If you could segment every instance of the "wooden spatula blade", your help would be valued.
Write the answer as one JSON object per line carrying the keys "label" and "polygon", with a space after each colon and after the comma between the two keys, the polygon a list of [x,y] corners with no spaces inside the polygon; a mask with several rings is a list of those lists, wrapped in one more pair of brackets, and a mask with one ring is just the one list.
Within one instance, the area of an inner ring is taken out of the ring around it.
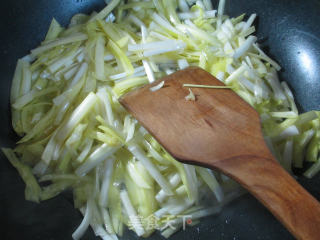
{"label": "wooden spatula blade", "polygon": [[249,105],[245,102],[233,91],[229,89],[201,89],[193,88],[192,90],[196,97],[196,101],[188,101],[184,98],[189,94],[189,90],[182,84],[197,84],[219,86],[223,86],[224,84],[202,69],[194,67],[190,67],[184,70],[179,71],[156,82],[152,85],[157,85],[160,81],[165,81],[164,86],[160,89],[154,92],[150,91],[150,85],[129,93],[123,98],[120,101],[174,157],[186,162],[203,161],[201,162],[209,161],[207,156],[211,157],[210,162],[215,160],[219,161],[241,155],[254,155],[263,156],[267,153],[261,133],[260,121],[258,113]]}

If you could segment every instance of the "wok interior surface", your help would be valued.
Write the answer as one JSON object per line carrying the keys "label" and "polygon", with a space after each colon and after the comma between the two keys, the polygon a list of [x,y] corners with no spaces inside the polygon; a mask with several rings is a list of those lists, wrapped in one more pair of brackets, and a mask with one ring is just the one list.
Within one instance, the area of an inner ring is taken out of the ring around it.
{"label": "wok interior surface", "polygon": [[[242,0],[232,1],[226,0],[226,15],[237,16],[243,13],[258,13],[258,20],[254,21],[257,28],[258,42],[262,45],[269,55],[275,59],[283,68],[280,73],[281,80],[286,80],[292,88],[301,111],[320,109],[320,13],[320,0],[299,1],[295,0],[252,0],[248,1]],[[12,146],[17,139],[11,127],[9,97],[11,82],[17,59],[28,54],[29,50],[37,46],[43,39],[53,16],[63,25],[67,25],[71,17],[78,12],[87,13],[101,9],[104,5],[104,0],[57,0],[53,1],[39,0],[16,0],[4,2],[1,7],[2,11],[0,23],[1,37],[0,51],[1,59],[0,69],[1,75],[1,92],[0,147]],[[24,200],[24,184],[16,171],[1,152],[0,159],[0,239],[71,239],[71,234],[80,223],[82,218],[79,212],[73,208],[72,193],[65,193],[53,199],[37,204]],[[203,219],[199,225],[173,235],[170,239],[271,239],[294,239],[269,212],[249,194],[246,194],[227,206],[219,215]],[[320,174],[311,180],[299,176],[299,181],[315,198],[320,199]],[[133,232],[126,231],[122,239],[138,239]],[[86,233],[83,239],[96,239],[91,230]],[[160,235],[155,234],[149,239],[163,239]],[[216,7],[218,1],[212,1]]]}

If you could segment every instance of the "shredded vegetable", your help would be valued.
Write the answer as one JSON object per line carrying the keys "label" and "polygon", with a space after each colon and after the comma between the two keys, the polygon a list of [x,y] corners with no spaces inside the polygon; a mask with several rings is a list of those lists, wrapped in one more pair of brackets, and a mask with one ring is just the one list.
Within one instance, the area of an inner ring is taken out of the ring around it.
{"label": "shredded vegetable", "polygon": [[[159,0],[135,1],[112,0],[102,11],[90,15],[78,14],[72,18],[69,26],[64,28],[54,18],[43,43],[18,61],[11,88],[12,124],[15,131],[21,138],[14,149],[2,148],[5,154],[26,184],[25,199],[37,202],[51,198],[68,189],[73,191],[75,207],[79,209],[84,216],[83,220],[71,237],[79,240],[90,225],[96,235],[104,239],[115,239],[122,235],[126,226],[140,236],[147,237],[157,230],[166,238],[185,226],[185,216],[189,216],[195,225],[200,218],[219,213],[224,205],[237,197],[243,192],[239,185],[221,173],[178,162],[120,105],[118,98],[133,89],[189,66],[199,66],[215,76],[226,85],[225,87],[210,85],[191,85],[186,82],[183,86],[189,88],[189,92],[185,99],[195,101],[197,97],[190,88],[220,88],[231,89],[257,110],[261,117],[263,134],[270,149],[286,170],[292,174],[292,167],[299,168],[307,167],[306,177],[312,177],[320,171],[320,112],[315,111],[299,114],[293,95],[287,83],[280,81],[276,73],[281,67],[261,50],[254,34],[255,28],[253,24],[257,14],[232,18],[225,15],[225,0],[220,0],[216,11],[209,0]],[[151,91],[163,90],[164,81],[151,87]]]}
{"label": "shredded vegetable", "polygon": [[183,84],[183,87],[196,88],[201,88],[216,89],[229,89],[233,87],[230,86],[219,86],[209,85],[205,85],[189,84]]}
{"label": "shredded vegetable", "polygon": [[195,101],[196,99],[195,95],[194,94],[190,88],[189,89],[189,93],[185,98],[186,100]]}
{"label": "shredded vegetable", "polygon": [[164,86],[164,81],[161,81],[159,84],[154,86],[150,88],[150,92],[151,90],[153,92],[158,90]]}

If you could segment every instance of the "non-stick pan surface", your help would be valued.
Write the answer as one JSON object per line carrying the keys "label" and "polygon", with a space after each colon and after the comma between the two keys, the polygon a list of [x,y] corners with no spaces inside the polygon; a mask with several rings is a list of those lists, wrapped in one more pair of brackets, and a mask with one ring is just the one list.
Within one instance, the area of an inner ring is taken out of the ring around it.
{"label": "non-stick pan surface", "polygon": [[[229,15],[236,16],[242,13],[257,13],[259,17],[255,23],[258,31],[259,41],[271,56],[278,61],[283,68],[280,75],[282,80],[286,80],[293,89],[297,101],[302,111],[320,109],[320,0],[226,0],[226,11]],[[29,50],[37,46],[44,37],[53,16],[61,23],[66,25],[73,14],[80,12],[87,13],[101,9],[104,5],[103,0],[7,0],[1,2],[0,27],[0,115],[0,146],[12,146],[17,138],[13,132],[10,124],[9,95],[12,77],[17,59],[27,54]],[[81,221],[81,215],[74,209],[71,194],[67,193],[39,204],[24,201],[24,184],[13,167],[8,162],[0,153],[0,238],[6,240],[24,239],[58,240],[71,239],[71,234]],[[275,219],[267,210],[250,195],[247,194],[225,207],[219,215],[205,219],[197,226],[175,234],[171,239],[233,239],[265,239],[276,240],[293,239],[289,233]],[[300,176],[299,180],[306,189],[318,199],[320,199],[320,174],[310,181]],[[123,239],[138,239],[133,233],[126,232]],[[82,239],[95,239],[91,229]],[[158,235],[153,235],[151,239],[163,239]]]}

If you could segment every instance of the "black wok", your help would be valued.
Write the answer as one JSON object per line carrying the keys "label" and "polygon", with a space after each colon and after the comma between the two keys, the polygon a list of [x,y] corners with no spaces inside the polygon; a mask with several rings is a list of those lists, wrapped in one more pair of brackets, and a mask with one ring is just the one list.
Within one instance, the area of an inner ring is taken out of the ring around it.
{"label": "black wok", "polygon": [[[286,80],[292,88],[301,111],[306,111],[320,108],[320,0],[315,0],[226,0],[226,12],[233,17],[243,13],[257,13],[259,17],[256,23],[259,41],[270,56],[277,60],[283,68],[280,74],[282,80]],[[1,112],[0,125],[0,146],[12,146],[17,139],[11,127],[10,120],[9,94],[13,73],[17,59],[27,54],[29,50],[37,46],[44,37],[53,16],[61,23],[66,25],[73,14],[80,12],[87,13],[101,9],[104,5],[103,0],[13,0],[1,2],[0,26],[1,37],[0,48],[0,83],[1,95],[0,108]],[[18,174],[1,153],[0,158],[0,238],[5,240],[18,239],[43,239],[54,240],[71,239],[71,235],[82,219],[80,213],[73,208],[72,194],[66,193],[40,204],[24,201],[24,185]],[[294,239],[284,228],[266,209],[251,196],[247,194],[225,207],[219,215],[202,220],[200,224],[174,235],[171,239],[270,239],[275,240]],[[318,199],[320,199],[320,174],[311,180],[306,179],[297,173],[301,184]],[[138,239],[133,233],[125,232],[124,239]],[[95,239],[94,235],[90,229],[83,239]],[[163,239],[158,235],[153,235],[151,239]]]}

